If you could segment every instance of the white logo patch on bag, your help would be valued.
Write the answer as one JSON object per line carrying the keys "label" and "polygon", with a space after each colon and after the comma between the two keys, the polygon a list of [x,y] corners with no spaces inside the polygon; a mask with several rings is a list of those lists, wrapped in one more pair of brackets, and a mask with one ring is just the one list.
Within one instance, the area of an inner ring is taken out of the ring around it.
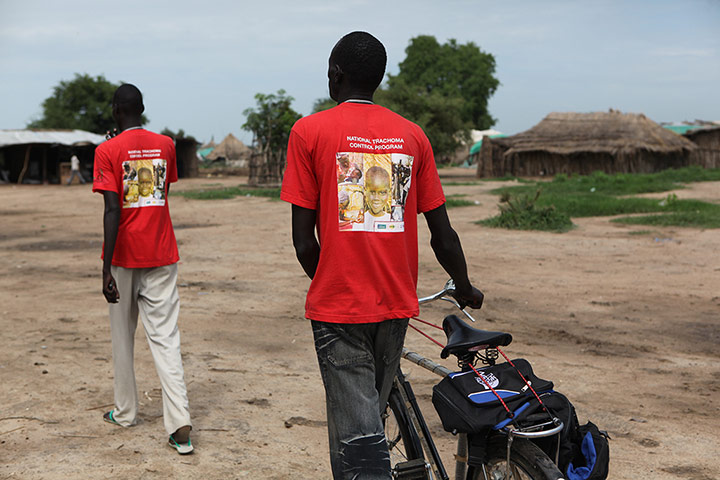
{"label": "white logo patch on bag", "polygon": [[488,373],[478,372],[479,377],[475,377],[476,382],[487,389],[488,384],[491,388],[495,388],[499,385],[499,381],[496,376],[492,373]]}

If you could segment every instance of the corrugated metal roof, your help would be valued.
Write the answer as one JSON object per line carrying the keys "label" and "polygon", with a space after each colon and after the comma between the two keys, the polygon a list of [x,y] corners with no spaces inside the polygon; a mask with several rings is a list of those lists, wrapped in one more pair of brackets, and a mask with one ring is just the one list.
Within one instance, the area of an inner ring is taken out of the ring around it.
{"label": "corrugated metal roof", "polygon": [[700,129],[712,128],[712,125],[697,125],[679,124],[674,125],[661,125],[666,129],[670,130],[678,134],[683,135],[689,131]]}
{"label": "corrugated metal roof", "polygon": [[0,130],[0,147],[15,145],[32,144],[58,144],[70,146],[85,143],[97,145],[106,140],[104,136],[81,130]]}
{"label": "corrugated metal roof", "polygon": [[[471,147],[470,151],[470,155],[473,155],[478,152],[481,148],[482,143],[482,139],[478,141]],[[506,137],[506,135],[499,133],[498,134],[488,135],[486,135],[487,137],[492,138],[499,138]]]}

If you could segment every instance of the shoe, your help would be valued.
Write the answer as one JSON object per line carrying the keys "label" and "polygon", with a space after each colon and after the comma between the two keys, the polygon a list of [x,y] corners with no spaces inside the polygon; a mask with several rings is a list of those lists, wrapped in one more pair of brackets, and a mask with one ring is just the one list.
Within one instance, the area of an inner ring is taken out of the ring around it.
{"label": "shoe", "polygon": [[172,435],[169,435],[168,445],[173,448],[181,455],[186,455],[191,453],[194,451],[194,447],[192,445],[190,438],[188,438],[187,443],[179,443],[175,441]]}
{"label": "shoe", "polygon": [[123,426],[120,424],[114,419],[113,414],[113,410],[112,410],[108,412],[107,412],[103,415],[103,419],[104,421],[118,426]]}

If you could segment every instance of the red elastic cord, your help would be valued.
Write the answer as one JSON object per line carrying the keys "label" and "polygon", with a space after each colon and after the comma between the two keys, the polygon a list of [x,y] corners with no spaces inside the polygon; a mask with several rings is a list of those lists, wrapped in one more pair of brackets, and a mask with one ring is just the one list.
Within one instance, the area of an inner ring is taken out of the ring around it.
{"label": "red elastic cord", "polygon": [[505,409],[508,413],[508,415],[512,418],[514,415],[503,400],[499,395],[490,385],[486,380],[475,368],[472,364],[468,364],[473,371],[483,382],[487,387],[487,388],[491,390],[502,404]]}
{"label": "red elastic cord", "polygon": [[502,351],[502,350],[496,347],[497,349],[511,366],[513,366],[522,379],[525,383],[530,389],[538,401],[543,407],[544,410],[546,408],[545,407],[542,401],[531,385],[525,378],[520,371],[506,355]]}
{"label": "red elastic cord", "polygon": [[409,323],[409,326],[430,340],[442,348],[446,347],[445,346],[424,332],[413,325]]}
{"label": "red elastic cord", "polygon": [[443,328],[437,325],[430,322],[425,321],[417,317],[413,317],[410,319],[415,320],[416,320],[422,323],[430,326],[440,330],[443,330]]}

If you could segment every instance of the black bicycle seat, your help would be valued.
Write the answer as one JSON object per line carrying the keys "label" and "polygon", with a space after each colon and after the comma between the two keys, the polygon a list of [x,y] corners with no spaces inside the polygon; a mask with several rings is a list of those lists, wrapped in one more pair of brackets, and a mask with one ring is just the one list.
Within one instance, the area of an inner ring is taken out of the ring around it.
{"label": "black bicycle seat", "polygon": [[441,352],[441,358],[446,358],[451,354],[462,356],[475,347],[476,350],[487,348],[494,348],[500,346],[506,346],[510,344],[512,340],[511,334],[499,332],[488,331],[477,329],[469,325],[455,315],[448,315],[443,322],[443,329],[447,335],[448,342]]}

